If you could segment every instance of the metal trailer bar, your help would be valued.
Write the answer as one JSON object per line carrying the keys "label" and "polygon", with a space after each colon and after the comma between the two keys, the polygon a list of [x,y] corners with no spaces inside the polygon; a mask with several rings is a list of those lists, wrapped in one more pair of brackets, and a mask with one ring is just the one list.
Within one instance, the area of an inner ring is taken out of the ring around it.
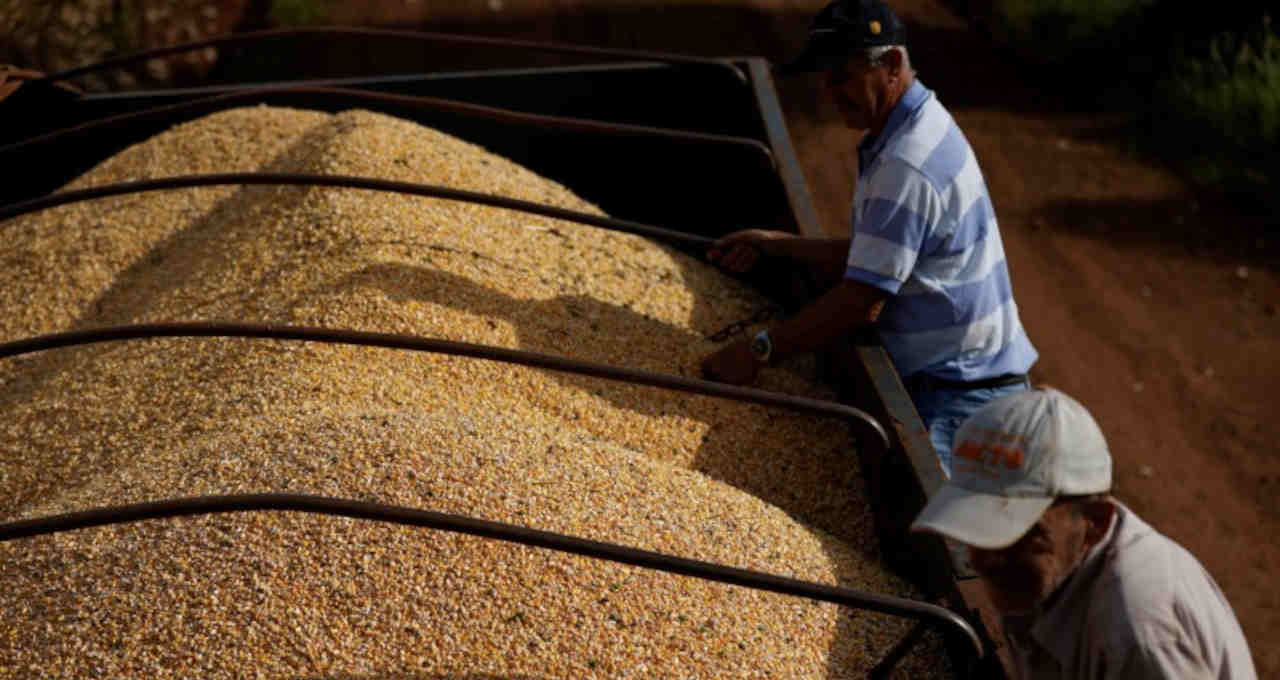
{"label": "metal trailer bar", "polygon": [[429,111],[441,111],[466,115],[470,117],[551,129],[619,136],[654,137],[680,141],[691,144],[707,144],[741,148],[760,155],[769,169],[776,169],[776,163],[768,147],[759,141],[748,138],[631,124],[605,122],[589,119],[526,113],[443,98],[389,94],[351,88],[308,86],[271,86],[239,91],[107,117],[1,146],[0,154],[96,133],[132,123],[161,119],[169,115],[207,108],[215,109],[224,104],[232,104],[248,100],[257,101],[267,98],[284,98],[291,95],[305,95],[379,103],[392,103]]}
{"label": "metal trailer bar", "polygon": [[231,184],[264,185],[323,186],[386,191],[480,204],[530,213],[653,238],[689,247],[706,247],[714,243],[714,239],[628,220],[607,217],[511,198],[427,184],[421,184],[354,176],[281,173],[219,173],[182,176],[108,184],[89,188],[56,193],[0,207],[0,221],[33,212],[66,204],[112,196],[158,190]]}
{"label": "metal trailer bar", "polygon": [[114,341],[166,337],[231,337],[310,341],[430,352],[498,361],[765,405],[785,408],[800,412],[846,419],[853,425],[859,439],[882,451],[889,443],[888,434],[877,421],[860,409],[839,403],[679,376],[668,375],[575,360],[546,354],[410,335],[368,332],[318,327],[228,322],[173,322],[165,323],[127,325],[50,334],[0,344],[0,359],[49,349]]}
{"label": "metal trailer bar", "polygon": [[782,109],[774,87],[769,62],[762,58],[749,58],[747,64],[759,116],[766,131],[769,144],[775,155],[775,171],[782,183],[796,222],[797,232],[806,236],[816,236],[821,231],[820,223],[804,178],[797,154],[791,142]]}
{"label": "metal trailer bar", "polygon": [[211,47],[258,42],[266,39],[307,35],[338,36],[353,36],[406,39],[474,47],[491,47],[524,49],[542,52],[617,59],[630,59],[726,70],[745,86],[748,81],[747,76],[735,65],[724,59],[706,58],[651,51],[593,47],[560,43],[489,37],[470,36],[433,32],[336,26],[319,26],[263,30],[223,36],[139,52],[61,71],[31,79],[32,83],[62,81],[89,73],[125,66],[155,58]]}
{"label": "metal trailer bar", "polygon": [[[100,509],[0,525],[0,541],[97,525],[183,515],[263,509],[312,511],[439,528],[545,547],[676,573],[914,618],[960,631],[980,659],[984,653],[980,637],[963,618],[944,608],[929,603],[814,584],[569,537],[435,513],[331,499],[268,494],[255,496],[206,497]],[[694,379],[645,372],[496,347],[419,337],[322,328],[230,323],[171,323],[113,327],[48,335],[0,344],[0,358],[64,347],[111,341],[164,337],[235,337],[303,340],[424,351],[486,359],[787,408],[798,411],[847,418],[861,443],[870,431],[877,453],[883,454],[889,439],[880,424],[853,406]],[[920,639],[923,632],[919,625],[893,647],[872,672],[872,677],[884,677]],[[353,505],[376,514],[348,514]]]}
{"label": "metal trailer bar", "polygon": [[[816,583],[619,545],[471,517],[363,501],[299,494],[273,493],[192,497],[93,509],[0,524],[0,542],[91,527],[148,520],[218,513],[257,511],[293,511],[378,521],[448,531],[560,551],[669,573],[826,602],[918,620],[909,637],[919,637],[924,624],[934,625],[966,640],[980,658],[983,645],[967,621],[950,610],[925,602]],[[873,671],[877,673],[901,659],[897,645]]]}

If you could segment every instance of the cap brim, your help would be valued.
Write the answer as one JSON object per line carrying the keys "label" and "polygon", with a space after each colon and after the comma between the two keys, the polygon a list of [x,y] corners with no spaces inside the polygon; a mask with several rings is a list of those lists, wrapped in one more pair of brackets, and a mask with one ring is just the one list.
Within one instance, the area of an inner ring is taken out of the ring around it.
{"label": "cap brim", "polygon": [[988,550],[995,550],[1007,547],[1018,541],[1034,525],[1053,502],[1053,497],[1010,497],[975,493],[947,483],[931,499],[911,526],[911,530],[937,533],[964,544]]}

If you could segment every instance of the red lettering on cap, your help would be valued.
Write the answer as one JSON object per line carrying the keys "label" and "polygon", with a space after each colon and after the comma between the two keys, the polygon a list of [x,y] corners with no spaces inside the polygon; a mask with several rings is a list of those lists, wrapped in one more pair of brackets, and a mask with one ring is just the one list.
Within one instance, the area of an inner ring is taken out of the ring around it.
{"label": "red lettering on cap", "polygon": [[1012,470],[1020,469],[1025,461],[1025,454],[1021,449],[1013,447],[1006,447],[995,444],[984,444],[970,440],[965,440],[955,451],[955,457],[979,462],[988,467],[995,467],[1001,465]]}

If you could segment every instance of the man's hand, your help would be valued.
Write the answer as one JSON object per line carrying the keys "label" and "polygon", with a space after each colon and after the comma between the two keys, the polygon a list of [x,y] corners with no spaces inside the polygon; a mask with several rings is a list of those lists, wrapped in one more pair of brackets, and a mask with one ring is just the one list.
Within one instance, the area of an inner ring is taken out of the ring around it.
{"label": "man's hand", "polygon": [[707,257],[711,262],[736,273],[744,273],[750,270],[767,250],[769,242],[794,237],[785,232],[756,229],[749,229],[732,233],[721,238],[714,243],[707,252]]}
{"label": "man's hand", "polygon": [[755,381],[759,371],[760,364],[750,350],[748,341],[744,339],[730,343],[704,359],[702,363],[702,372],[705,379],[737,385],[748,385]]}

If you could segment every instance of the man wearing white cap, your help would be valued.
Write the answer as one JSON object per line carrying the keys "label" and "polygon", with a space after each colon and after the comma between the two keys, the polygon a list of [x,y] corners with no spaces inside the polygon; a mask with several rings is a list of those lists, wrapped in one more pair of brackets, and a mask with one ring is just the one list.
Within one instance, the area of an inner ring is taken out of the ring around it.
{"label": "man wearing white cap", "polygon": [[911,529],[937,533],[969,546],[973,568],[985,579],[993,601],[1002,614],[1021,677],[1111,679],[1256,679],[1256,673],[1247,642],[1230,606],[1213,579],[1187,550],[1160,534],[1111,496],[1111,458],[1100,428],[1082,405],[1057,390],[1042,388],[996,399],[966,420],[955,436],[952,477],[927,504]]}

